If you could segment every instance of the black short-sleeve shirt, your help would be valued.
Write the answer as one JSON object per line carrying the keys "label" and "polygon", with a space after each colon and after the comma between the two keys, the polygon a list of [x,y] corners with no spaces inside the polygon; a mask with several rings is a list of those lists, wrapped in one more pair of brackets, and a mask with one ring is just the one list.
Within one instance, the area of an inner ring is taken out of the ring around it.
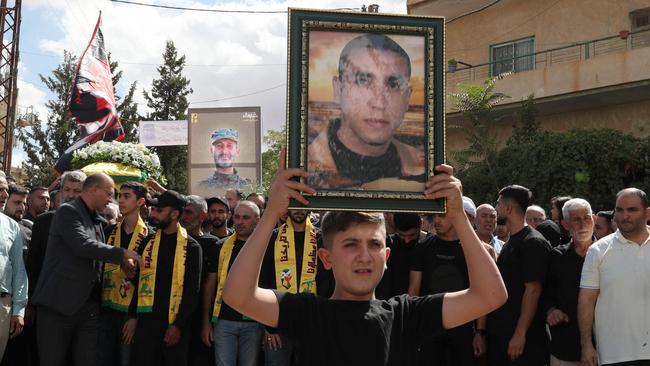
{"label": "black short-sleeve shirt", "polygon": [[417,244],[414,255],[411,256],[410,270],[415,271],[422,272],[422,280],[420,288],[420,295],[426,295],[444,292],[460,291],[469,287],[469,280],[466,262],[460,241],[456,240],[452,241],[447,241],[442,239],[437,236],[430,236]]}
{"label": "black short-sleeve shirt", "polygon": [[[522,230],[513,235],[503,247],[497,260],[497,264],[508,293],[508,299],[504,305],[492,313],[488,315],[487,332],[509,338],[513,335],[518,320],[520,315],[525,283],[530,282],[539,282],[543,284],[546,280],[551,248],[547,240],[537,231],[529,226],[525,226]],[[541,342],[546,339],[543,305],[538,304],[537,311],[526,336],[528,340]]]}
{"label": "black short-sleeve shirt", "polygon": [[416,362],[417,349],[424,341],[442,331],[442,306],[444,294],[439,294],[423,297],[397,296],[387,300],[358,301],[330,300],[309,294],[284,294],[280,300],[279,330],[287,334],[293,342],[298,365],[410,365]]}

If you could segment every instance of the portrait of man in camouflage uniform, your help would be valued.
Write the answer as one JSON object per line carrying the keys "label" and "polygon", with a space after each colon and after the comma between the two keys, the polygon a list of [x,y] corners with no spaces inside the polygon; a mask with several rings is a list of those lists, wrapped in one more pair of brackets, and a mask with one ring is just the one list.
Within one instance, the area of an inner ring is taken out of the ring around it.
{"label": "portrait of man in camouflage uniform", "polygon": [[204,188],[235,188],[239,189],[244,188],[250,185],[251,181],[247,178],[240,176],[234,166],[234,160],[240,156],[240,150],[238,145],[239,141],[239,135],[238,131],[230,128],[221,128],[214,131],[211,136],[212,144],[210,148],[215,164],[215,170],[212,176],[199,182],[199,187]]}

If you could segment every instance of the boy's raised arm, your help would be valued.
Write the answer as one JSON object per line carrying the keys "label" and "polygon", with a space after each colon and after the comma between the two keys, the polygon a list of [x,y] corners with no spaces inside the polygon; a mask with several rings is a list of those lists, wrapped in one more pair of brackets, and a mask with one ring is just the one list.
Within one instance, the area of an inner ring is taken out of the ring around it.
{"label": "boy's raised arm", "polygon": [[223,300],[234,309],[246,316],[270,327],[278,327],[279,305],[276,295],[272,290],[259,288],[258,283],[261,266],[272,233],[278,220],[287,210],[291,198],[305,204],[309,203],[299,192],[316,193],[313,189],[302,183],[290,179],[294,177],[307,177],[307,172],[302,169],[285,169],[285,149],[281,149],[279,167],[269,192],[269,200],[260,221],[232,265],[223,289]]}
{"label": "boy's raised arm", "polygon": [[447,217],[450,218],[460,240],[467,265],[470,285],[469,289],[446,294],[443,301],[442,319],[444,328],[448,329],[461,325],[478,318],[500,307],[507,299],[506,289],[496,264],[474,231],[463,209],[462,198],[462,187],[459,180],[453,176],[453,167],[446,165],[435,167],[440,173],[432,177],[427,183],[425,193],[426,198],[445,198],[447,202]]}

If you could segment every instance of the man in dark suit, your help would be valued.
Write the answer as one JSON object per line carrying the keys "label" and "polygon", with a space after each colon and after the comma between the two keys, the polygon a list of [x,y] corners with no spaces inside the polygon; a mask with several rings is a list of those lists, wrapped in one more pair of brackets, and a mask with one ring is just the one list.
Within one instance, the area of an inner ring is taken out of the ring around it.
{"label": "man in dark suit", "polygon": [[32,303],[38,307],[37,335],[41,366],[63,366],[70,351],[75,365],[94,365],[97,360],[97,351],[101,286],[100,282],[102,262],[120,263],[127,274],[133,276],[140,257],[133,251],[104,244],[104,234],[102,228],[102,220],[98,215],[112,199],[114,194],[113,181],[107,174],[96,173],[87,177],[83,185],[80,197],[59,207],[53,217],[42,272],[48,275],[39,277]]}

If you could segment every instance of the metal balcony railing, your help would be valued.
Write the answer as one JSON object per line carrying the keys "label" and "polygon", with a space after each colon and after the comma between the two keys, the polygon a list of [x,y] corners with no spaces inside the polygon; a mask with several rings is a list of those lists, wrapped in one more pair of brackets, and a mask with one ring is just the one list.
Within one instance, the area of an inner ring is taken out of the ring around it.
{"label": "metal balcony railing", "polygon": [[623,38],[621,34],[588,41],[514,57],[510,59],[476,65],[459,67],[454,71],[446,71],[447,85],[454,85],[458,83],[481,80],[493,75],[494,65],[499,64],[498,69],[504,70],[504,65],[512,65],[512,69],[507,70],[507,66],[505,72],[517,71],[515,65],[528,65],[522,72],[540,68],[550,67],[557,64],[580,61],[593,58],[607,54],[645,47],[650,47],[650,28],[629,33],[627,37]]}

